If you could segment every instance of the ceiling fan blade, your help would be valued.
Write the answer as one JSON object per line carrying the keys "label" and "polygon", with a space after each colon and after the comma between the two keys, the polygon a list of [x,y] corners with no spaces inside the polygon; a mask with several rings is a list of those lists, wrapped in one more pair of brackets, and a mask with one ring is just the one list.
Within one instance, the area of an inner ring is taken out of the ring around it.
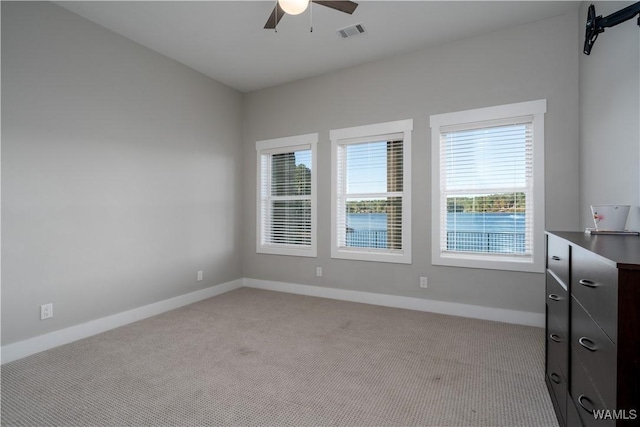
{"label": "ceiling fan blade", "polygon": [[330,1],[312,0],[312,2],[346,13],[351,14],[355,11],[359,4],[352,1]]}
{"label": "ceiling fan blade", "polygon": [[279,3],[277,3],[273,10],[264,27],[264,29],[274,29],[277,27],[276,26],[285,14],[284,10],[280,7]]}

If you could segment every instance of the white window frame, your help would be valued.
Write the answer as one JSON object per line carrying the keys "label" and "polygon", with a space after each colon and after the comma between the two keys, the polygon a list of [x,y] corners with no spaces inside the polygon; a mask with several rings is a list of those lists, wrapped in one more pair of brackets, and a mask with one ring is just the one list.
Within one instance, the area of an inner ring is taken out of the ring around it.
{"label": "white window frame", "polygon": [[[256,253],[310,257],[317,257],[317,153],[318,133],[311,133],[302,135],[258,141],[256,142],[257,158],[256,215]],[[310,246],[286,245],[267,244],[263,243],[262,212],[263,195],[262,190],[263,186],[262,177],[262,156],[311,149],[311,193],[310,197],[311,205],[311,242]]]}
{"label": "white window frame", "polygon": [[[412,260],[411,249],[412,245],[411,238],[411,138],[413,127],[413,119],[403,120],[362,126],[331,130],[330,137],[332,148],[332,178],[331,257],[339,259],[411,264]],[[352,143],[359,143],[380,140],[388,136],[401,137],[403,141],[403,180],[402,203],[402,249],[384,250],[385,249],[349,248],[339,247],[339,233],[345,233],[345,229],[339,230],[337,226],[338,216],[339,197],[344,197],[346,192],[345,182],[340,182],[338,175],[338,150],[343,146]]]}
{"label": "white window frame", "polygon": [[[546,99],[476,109],[430,116],[432,155],[432,264],[437,265],[530,272],[544,272],[545,260],[544,231],[544,215],[545,211],[544,198],[544,116],[546,112]],[[469,125],[480,122],[513,118],[531,115],[533,131],[533,222],[532,255],[528,257],[516,257],[500,254],[444,252],[440,248],[442,216],[446,214],[446,203],[441,204],[440,161],[440,149],[441,129],[446,126]]]}

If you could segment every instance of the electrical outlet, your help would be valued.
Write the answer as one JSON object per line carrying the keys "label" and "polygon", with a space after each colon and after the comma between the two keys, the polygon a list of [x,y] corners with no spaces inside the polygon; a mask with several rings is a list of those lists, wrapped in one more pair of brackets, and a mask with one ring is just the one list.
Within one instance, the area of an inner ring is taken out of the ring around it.
{"label": "electrical outlet", "polygon": [[322,277],[323,275],[323,271],[322,267],[316,267],[316,276],[318,277]]}
{"label": "electrical outlet", "polygon": [[420,278],[420,287],[423,288],[427,288],[428,286],[428,281],[427,277],[423,277],[425,276],[421,277]]}
{"label": "electrical outlet", "polygon": [[52,303],[48,303],[40,306],[41,316],[41,320],[43,320],[54,317],[53,316],[53,305]]}
{"label": "electrical outlet", "polygon": [[197,281],[203,281],[203,271],[198,271],[197,274]]}

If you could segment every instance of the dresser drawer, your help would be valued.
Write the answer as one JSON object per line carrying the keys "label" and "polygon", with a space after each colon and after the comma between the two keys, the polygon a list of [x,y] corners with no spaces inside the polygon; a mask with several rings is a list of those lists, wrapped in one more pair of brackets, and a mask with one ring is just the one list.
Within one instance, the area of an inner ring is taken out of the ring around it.
{"label": "dresser drawer", "polygon": [[568,243],[564,240],[552,235],[547,235],[547,268],[551,271],[567,286],[569,283],[569,264],[570,248]]}
{"label": "dresser drawer", "polygon": [[546,293],[547,315],[549,320],[561,329],[565,336],[568,336],[569,306],[569,294],[561,284],[547,271],[546,280]]}
{"label": "dresser drawer", "polygon": [[557,366],[548,365],[547,372],[547,381],[551,388],[554,402],[562,419],[561,426],[563,421],[566,425],[567,415],[567,393],[568,385],[565,378],[558,368]]}
{"label": "dresser drawer", "polygon": [[581,365],[572,355],[571,374],[571,397],[584,427],[612,427],[616,424],[614,420],[596,420],[594,416],[594,411],[600,411],[606,409],[615,409],[613,408],[606,408],[604,404],[598,395],[589,379],[587,374]]}
{"label": "dresser drawer", "polygon": [[569,338],[566,332],[564,332],[553,322],[547,322],[547,329],[546,345],[547,353],[547,369],[559,369],[560,373],[566,378],[568,377]]}
{"label": "dresser drawer", "polygon": [[618,274],[617,269],[603,262],[601,258],[581,248],[574,248],[572,255],[572,276],[571,291],[573,296],[579,301],[589,314],[599,325],[615,344],[617,340],[617,314]]}
{"label": "dresser drawer", "polygon": [[[608,409],[614,409],[616,405],[616,347],[606,335],[590,317],[576,300],[572,298],[571,315],[571,343],[572,357],[577,357],[592,380],[593,384]],[[571,365],[575,364],[577,360],[571,359]]]}

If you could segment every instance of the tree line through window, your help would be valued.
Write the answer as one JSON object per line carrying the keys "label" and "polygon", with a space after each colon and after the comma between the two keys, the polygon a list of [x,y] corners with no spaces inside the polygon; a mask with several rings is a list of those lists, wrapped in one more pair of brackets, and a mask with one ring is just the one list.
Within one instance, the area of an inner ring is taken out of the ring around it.
{"label": "tree line through window", "polygon": [[274,244],[299,245],[309,245],[311,241],[311,171],[309,167],[311,159],[311,150],[273,154],[271,158],[271,195],[272,199],[270,233],[270,242]]}

